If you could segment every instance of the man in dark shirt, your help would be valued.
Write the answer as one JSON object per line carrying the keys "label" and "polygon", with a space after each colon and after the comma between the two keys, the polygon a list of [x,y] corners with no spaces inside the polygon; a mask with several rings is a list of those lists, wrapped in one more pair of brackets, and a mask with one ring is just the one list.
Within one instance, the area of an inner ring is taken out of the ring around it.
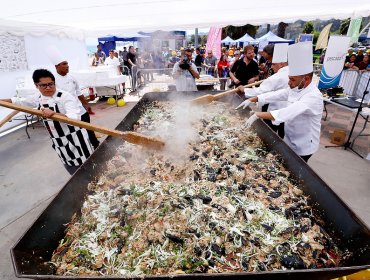
{"label": "man in dark shirt", "polygon": [[199,46],[197,49],[196,47],[196,53],[195,62],[194,62],[198,70],[199,73],[204,59],[200,51],[200,50]]}
{"label": "man in dark shirt", "polygon": [[233,82],[236,86],[242,85],[246,85],[254,82],[258,80],[259,71],[258,64],[253,60],[254,56],[254,50],[253,46],[249,45],[244,48],[244,55],[243,59],[240,59],[236,61],[230,71],[230,77]]}
{"label": "man in dark shirt", "polygon": [[129,70],[130,68],[130,73],[132,81],[132,91],[135,91],[136,89],[136,76],[137,72],[136,59],[135,50],[133,46],[130,46],[129,49],[127,56],[128,66]]}

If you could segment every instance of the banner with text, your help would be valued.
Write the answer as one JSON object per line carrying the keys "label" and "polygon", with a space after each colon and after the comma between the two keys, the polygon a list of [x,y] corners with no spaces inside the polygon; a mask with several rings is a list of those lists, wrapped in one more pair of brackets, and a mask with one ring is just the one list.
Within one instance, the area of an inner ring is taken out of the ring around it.
{"label": "banner with text", "polygon": [[215,27],[211,27],[209,32],[208,35],[206,46],[206,51],[211,50],[216,58],[219,59],[221,55],[221,38],[222,28]]}
{"label": "banner with text", "polygon": [[339,83],[345,60],[347,52],[348,47],[350,42],[350,37],[342,36],[331,36],[328,45],[324,60],[319,83],[318,88],[327,88],[337,86]]}

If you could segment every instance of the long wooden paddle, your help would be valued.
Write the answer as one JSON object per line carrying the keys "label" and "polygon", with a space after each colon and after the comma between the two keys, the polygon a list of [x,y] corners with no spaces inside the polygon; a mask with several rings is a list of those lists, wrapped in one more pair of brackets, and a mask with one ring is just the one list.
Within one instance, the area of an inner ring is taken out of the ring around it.
{"label": "long wooden paddle", "polygon": [[[124,132],[107,128],[101,126],[88,123],[76,120],[63,116],[53,115],[50,119],[58,121],[90,130],[102,133],[108,135],[121,138],[130,143],[144,146],[155,149],[159,149],[164,146],[164,142],[156,138],[129,131]],[[27,107],[18,105],[12,103],[6,102],[0,100],[0,105],[8,108],[12,109],[43,117],[43,111]]]}
{"label": "long wooden paddle", "polygon": [[6,116],[3,120],[0,121],[0,127],[1,127],[6,123],[12,119],[15,115],[19,113],[19,111],[14,111],[12,112]]}
{"label": "long wooden paddle", "polygon": [[[232,93],[235,93],[237,90],[237,88],[230,90],[214,95],[206,94],[208,95],[201,96],[192,100],[191,101],[192,104],[200,105],[205,104],[211,103],[211,102],[219,99]],[[264,81],[262,80],[244,86],[244,88],[249,88],[260,84]]]}

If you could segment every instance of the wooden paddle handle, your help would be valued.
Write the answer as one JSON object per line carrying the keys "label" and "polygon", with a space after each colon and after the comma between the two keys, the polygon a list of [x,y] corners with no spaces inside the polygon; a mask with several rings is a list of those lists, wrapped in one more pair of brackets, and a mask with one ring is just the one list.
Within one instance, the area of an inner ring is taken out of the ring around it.
{"label": "wooden paddle handle", "polygon": [[[68,117],[58,115],[54,115],[48,119],[50,119],[61,122],[98,132],[108,135],[122,138],[123,139],[128,142],[149,147],[156,149],[160,149],[164,146],[164,142],[156,138],[140,134],[135,132],[129,131],[122,132],[122,131],[115,130],[81,121],[68,118]],[[12,109],[43,117],[43,111],[39,110],[7,102],[5,102],[0,100],[0,105],[8,108]]]}
{"label": "wooden paddle handle", "polygon": [[[228,95],[237,91],[237,88],[234,89],[230,90],[229,90],[225,92],[214,95],[215,99],[216,100]],[[260,84],[264,81],[262,80],[260,81],[259,81],[243,86],[245,88],[249,88]]]}
{"label": "wooden paddle handle", "polygon": [[19,111],[14,111],[12,112],[6,116],[3,120],[0,121],[0,127],[1,127],[6,123],[12,119],[15,115],[19,113]]}

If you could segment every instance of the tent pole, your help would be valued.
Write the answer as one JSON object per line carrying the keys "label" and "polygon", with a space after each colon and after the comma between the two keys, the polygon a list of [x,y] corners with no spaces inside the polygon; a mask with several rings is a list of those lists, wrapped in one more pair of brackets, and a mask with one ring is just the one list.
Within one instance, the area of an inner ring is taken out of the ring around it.
{"label": "tent pole", "polygon": [[195,48],[197,48],[199,44],[198,43],[198,28],[195,28],[195,43],[194,41]]}

